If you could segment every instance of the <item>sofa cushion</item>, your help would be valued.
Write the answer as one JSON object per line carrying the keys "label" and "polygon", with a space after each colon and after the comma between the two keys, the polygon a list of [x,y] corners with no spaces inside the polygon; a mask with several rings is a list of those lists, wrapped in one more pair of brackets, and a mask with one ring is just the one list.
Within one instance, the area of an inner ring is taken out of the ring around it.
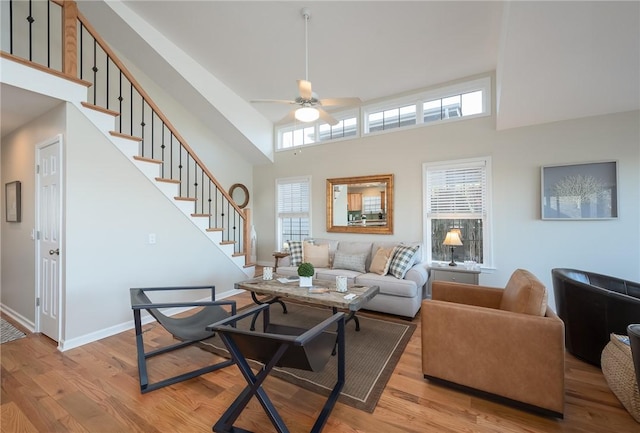
{"label": "sofa cushion", "polygon": [[362,273],[366,272],[365,267],[367,257],[367,253],[346,253],[339,250],[335,253],[333,265],[333,269],[340,269],[357,271]]}
{"label": "sofa cushion", "polygon": [[382,276],[386,275],[388,271],[395,247],[391,247],[387,248],[380,247],[375,254],[371,262],[370,268],[370,272],[378,274]]}
{"label": "sofa cushion", "polygon": [[356,284],[368,286],[376,285],[380,287],[380,294],[402,297],[412,298],[418,296],[418,288],[415,282],[411,280],[398,279],[390,275],[383,276],[373,273],[366,273],[357,276],[355,279]]}
{"label": "sofa cushion", "polygon": [[289,241],[290,262],[290,266],[297,266],[302,263],[303,257],[303,243],[300,241]]}
{"label": "sofa cushion", "polygon": [[329,267],[329,245],[326,244],[322,245],[315,245],[309,242],[305,242],[303,246],[303,258],[304,262],[308,262],[312,264],[315,268],[324,268]]}
{"label": "sofa cushion", "polygon": [[414,262],[414,258],[419,248],[419,245],[407,246],[409,245],[398,245],[394,250],[393,256],[389,268],[389,273],[397,278],[402,279]]}
{"label": "sofa cushion", "polygon": [[338,241],[336,240],[321,238],[307,238],[305,240],[314,244],[315,245],[328,245],[329,251],[329,267],[331,267],[333,262],[334,256],[338,246]]}
{"label": "sofa cushion", "polygon": [[370,264],[371,260],[371,250],[372,242],[344,241],[339,241],[337,250],[343,253],[352,254],[366,254],[365,269],[369,269]]}
{"label": "sofa cushion", "polygon": [[361,272],[349,270],[339,269],[328,269],[325,268],[321,269],[317,269],[316,276],[315,278],[319,280],[334,282],[335,284],[335,276],[343,276],[347,277],[348,284],[355,284],[356,277],[363,274]]}
{"label": "sofa cushion", "polygon": [[517,269],[511,276],[504,290],[500,306],[500,309],[513,312],[538,316],[544,316],[547,308],[547,291],[544,285],[530,272],[522,269]]}

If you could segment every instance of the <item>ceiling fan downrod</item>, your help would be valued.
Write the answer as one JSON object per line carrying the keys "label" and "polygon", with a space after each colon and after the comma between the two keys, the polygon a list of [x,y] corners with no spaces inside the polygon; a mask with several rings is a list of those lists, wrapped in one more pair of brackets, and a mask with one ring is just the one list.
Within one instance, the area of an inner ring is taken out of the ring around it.
{"label": "ceiling fan downrod", "polygon": [[308,71],[308,22],[311,16],[311,12],[309,8],[306,7],[301,9],[301,14],[305,21],[305,80],[309,82]]}

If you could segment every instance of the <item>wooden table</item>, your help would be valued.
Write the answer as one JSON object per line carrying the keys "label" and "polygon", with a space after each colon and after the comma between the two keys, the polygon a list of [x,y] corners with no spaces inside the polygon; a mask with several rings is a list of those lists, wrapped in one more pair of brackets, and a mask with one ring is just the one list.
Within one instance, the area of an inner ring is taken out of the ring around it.
{"label": "wooden table", "polygon": [[[337,292],[335,281],[326,281],[314,279],[312,289],[321,290],[323,293],[311,293],[308,287],[299,287],[299,281],[281,282],[277,278],[287,278],[286,276],[274,274],[274,280],[264,280],[260,277],[236,283],[234,288],[250,291],[253,301],[257,304],[266,304],[278,303],[282,305],[285,315],[287,311],[283,299],[287,298],[315,305],[326,306],[332,308],[334,314],[340,309],[349,311],[346,321],[354,320],[357,332],[360,328],[359,321],[355,314],[372,298],[379,293],[379,286],[348,285],[347,292]],[[256,295],[266,295],[267,299],[258,299]],[[351,299],[344,299],[349,294],[356,295]],[[255,316],[252,322],[252,331],[254,328]]]}
{"label": "wooden table", "polygon": [[275,262],[273,271],[275,272],[277,271],[278,263],[279,259],[286,257],[287,257],[291,254],[288,252],[281,252],[277,251],[273,253],[273,257],[275,258]]}

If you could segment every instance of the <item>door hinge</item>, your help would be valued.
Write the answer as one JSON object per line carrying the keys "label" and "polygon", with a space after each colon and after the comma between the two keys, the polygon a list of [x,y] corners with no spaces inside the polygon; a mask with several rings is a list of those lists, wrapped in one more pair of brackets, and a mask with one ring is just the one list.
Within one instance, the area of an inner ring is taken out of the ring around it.
{"label": "door hinge", "polygon": [[40,166],[38,163],[36,166],[36,174],[39,174],[40,172]]}
{"label": "door hinge", "polygon": [[40,231],[38,231],[40,230],[36,231],[36,240],[40,240]]}
{"label": "door hinge", "polygon": [[39,307],[40,305],[40,297],[37,297],[36,300],[36,307]]}

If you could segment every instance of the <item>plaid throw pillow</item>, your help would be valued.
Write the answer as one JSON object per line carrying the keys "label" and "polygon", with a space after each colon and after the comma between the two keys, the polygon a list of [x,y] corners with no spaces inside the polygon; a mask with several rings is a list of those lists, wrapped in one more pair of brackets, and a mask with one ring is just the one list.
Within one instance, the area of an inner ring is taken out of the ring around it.
{"label": "plaid throw pillow", "polygon": [[389,268],[388,273],[399,279],[403,279],[406,273],[412,265],[414,261],[414,257],[419,248],[419,245],[410,246],[402,245],[398,245],[395,249]]}
{"label": "plaid throw pillow", "polygon": [[301,264],[303,260],[303,247],[301,241],[289,241],[290,263],[291,266],[297,266]]}

